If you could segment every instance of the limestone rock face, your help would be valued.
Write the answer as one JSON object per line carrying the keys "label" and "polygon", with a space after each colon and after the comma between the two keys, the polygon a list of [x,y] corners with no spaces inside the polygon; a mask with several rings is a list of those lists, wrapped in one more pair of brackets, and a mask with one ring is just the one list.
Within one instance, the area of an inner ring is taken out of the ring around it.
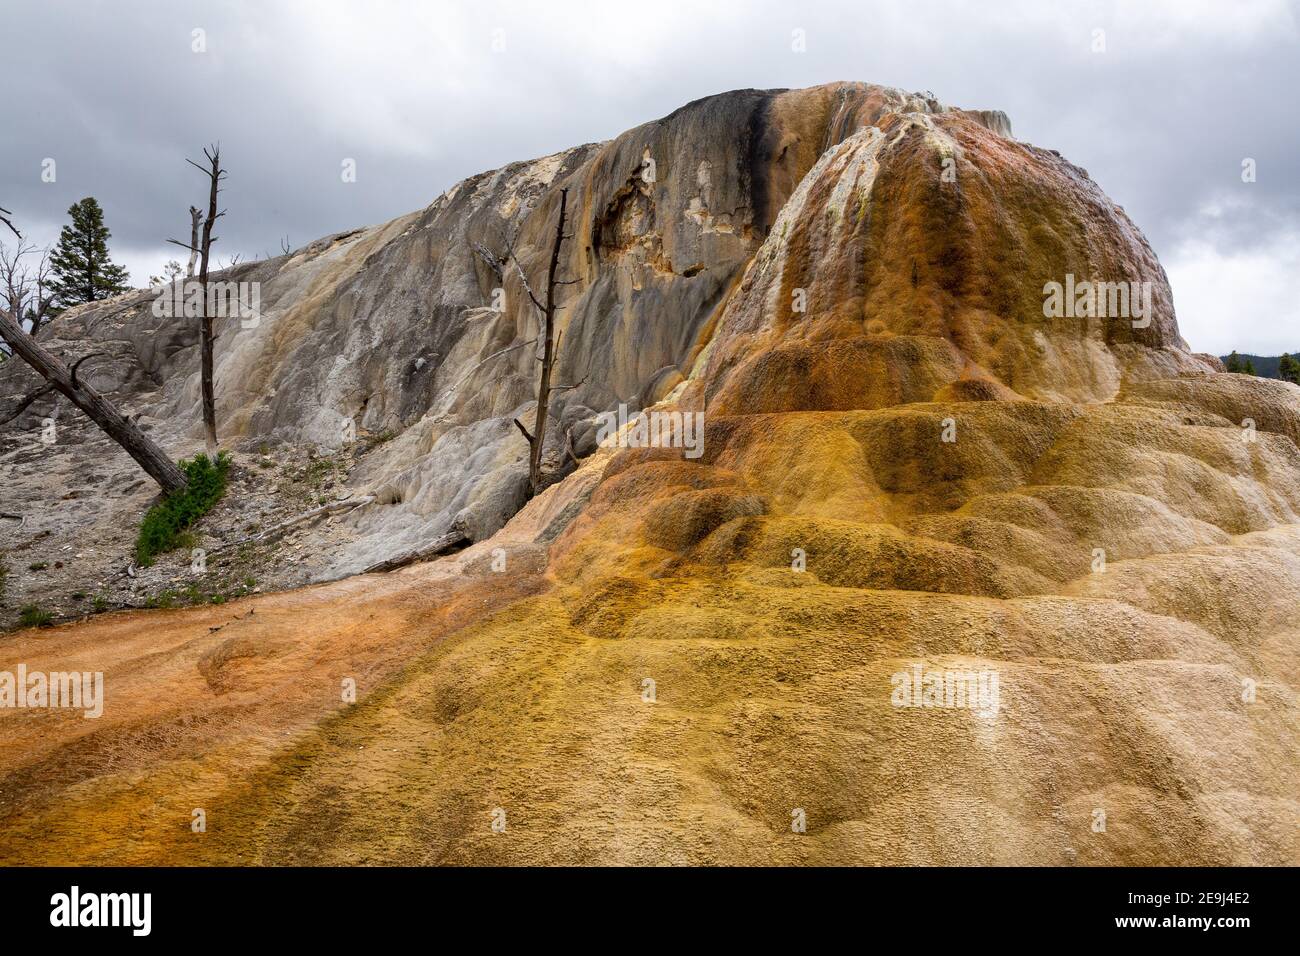
{"label": "limestone rock face", "polygon": [[[25,634],[17,650],[51,668],[91,649],[130,686],[163,683],[162,704],[134,697],[89,740],[75,727],[52,735],[29,723],[0,735],[0,765],[19,808],[0,820],[0,859],[56,862],[59,832],[79,854],[78,827],[94,828],[97,862],[242,862],[1280,864],[1299,860],[1295,610],[1300,591],[1300,388],[1225,372],[1180,340],[1167,279],[1140,232],[1082,171],[1054,153],[1013,141],[1004,115],[946,109],[931,98],[853,83],[711,97],[615,139],[467,181],[421,213],[260,265],[274,294],[265,324],[224,351],[226,424],[246,437],[325,435],[342,420],[399,432],[364,478],[389,502],[356,517],[358,542],[339,567],[461,520],[481,541],[459,555],[392,575],[359,577],[252,602],[256,613],[209,632],[216,610],[115,618],[67,629],[68,648]],[[498,254],[510,237],[531,276],[542,268],[561,186],[574,209],[559,380],[586,382],[561,399],[556,420],[577,427],[620,402],[662,414],[703,415],[700,448],[603,446],[516,515],[523,451],[509,418],[528,414],[536,320]],[[1044,314],[1047,286],[1133,282],[1150,308]],[[180,840],[198,753],[206,802],[228,821],[199,846]],[[194,719],[125,769],[100,756],[180,712]],[[121,373],[121,389],[139,389],[188,346],[128,349],[140,366]],[[337,679],[367,674],[369,705],[337,714]],[[194,402],[190,381],[151,399],[180,415]],[[984,680],[978,701],[944,681]],[[293,745],[267,745],[282,727],[297,729]],[[490,829],[495,807],[508,815],[506,836]]]}

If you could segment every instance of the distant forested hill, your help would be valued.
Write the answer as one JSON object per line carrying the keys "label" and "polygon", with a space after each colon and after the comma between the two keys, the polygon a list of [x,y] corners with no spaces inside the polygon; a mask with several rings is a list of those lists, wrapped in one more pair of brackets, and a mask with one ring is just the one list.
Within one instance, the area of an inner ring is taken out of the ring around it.
{"label": "distant forested hill", "polygon": [[[1279,364],[1281,356],[1263,356],[1246,353],[1238,353],[1238,357],[1244,363],[1248,360],[1252,365],[1256,374],[1262,377],[1279,378]],[[1228,355],[1219,356],[1226,364],[1228,360]],[[1296,355],[1300,350],[1289,354]]]}

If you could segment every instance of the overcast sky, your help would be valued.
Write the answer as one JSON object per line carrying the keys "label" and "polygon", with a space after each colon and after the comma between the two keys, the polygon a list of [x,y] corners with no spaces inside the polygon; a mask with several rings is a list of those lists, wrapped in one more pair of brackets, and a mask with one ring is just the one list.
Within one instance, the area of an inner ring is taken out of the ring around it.
{"label": "overcast sky", "polygon": [[[837,80],[859,80],[933,92],[950,105],[1005,109],[1018,138],[1055,149],[1085,168],[1143,229],[1171,277],[1182,333],[1198,351],[1300,351],[1300,28],[1296,4],[1287,0],[1056,2],[711,2],[536,3],[247,2],[0,0],[6,110],[0,129],[0,200],[33,240],[52,243],[72,201],[93,194],[105,208],[113,253],[140,285],[183,251],[163,243],[188,232],[187,206],[204,204],[204,180],[185,160],[219,139],[229,176],[216,256],[276,254],[285,235],[294,247],[331,232],[386,220],[423,206],[464,176],[585,142],[603,140],[705,95],[737,88],[799,87]],[[356,160],[356,182],[341,182],[341,163]],[[1241,181],[1245,158],[1256,163],[1257,182]],[[55,160],[55,182],[42,182],[42,163]],[[805,31],[806,52],[792,50],[795,29]]]}

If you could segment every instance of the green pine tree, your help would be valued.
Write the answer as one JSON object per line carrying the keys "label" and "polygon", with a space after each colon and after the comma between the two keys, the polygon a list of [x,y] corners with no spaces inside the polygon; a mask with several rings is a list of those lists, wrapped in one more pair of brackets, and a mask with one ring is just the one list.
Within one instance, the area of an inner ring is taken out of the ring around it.
{"label": "green pine tree", "polygon": [[1225,364],[1226,371],[1232,373],[1241,373],[1243,369],[1242,361],[1236,350],[1233,350],[1227,358]]}
{"label": "green pine tree", "polygon": [[1283,380],[1296,384],[1300,384],[1300,362],[1289,354],[1284,353],[1280,358],[1279,363],[1279,377]]}
{"label": "green pine tree", "polygon": [[1246,374],[1253,376],[1257,374],[1252,361],[1248,357],[1245,361],[1242,371]]}
{"label": "green pine tree", "polygon": [[127,290],[128,273],[124,267],[113,264],[110,258],[107,243],[111,235],[104,222],[102,209],[93,197],[87,197],[71,206],[68,211],[72,221],[70,225],[64,226],[50,260],[53,276],[51,288],[60,309],[87,302],[101,300]]}

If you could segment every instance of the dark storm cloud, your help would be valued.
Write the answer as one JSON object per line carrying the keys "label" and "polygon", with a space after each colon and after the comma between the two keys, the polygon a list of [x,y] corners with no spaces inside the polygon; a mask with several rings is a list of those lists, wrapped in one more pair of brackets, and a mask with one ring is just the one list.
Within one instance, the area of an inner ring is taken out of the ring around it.
{"label": "dark storm cloud", "polygon": [[[385,220],[425,205],[460,178],[505,163],[608,137],[706,94],[739,87],[794,87],[850,78],[930,91],[956,105],[1004,109],[1021,139],[1058,150],[1087,170],[1145,231],[1171,273],[1185,332],[1197,347],[1218,348],[1215,326],[1178,292],[1179,261],[1195,245],[1197,262],[1250,261],[1259,275],[1292,275],[1286,294],[1242,295],[1228,342],[1267,349],[1269,330],[1296,318],[1264,315],[1278,303],[1300,299],[1293,269],[1300,221],[1300,188],[1293,173],[1300,140],[1293,99],[1299,75],[1295,10],[1289,3],[836,3],[547,5],[319,3],[99,3],[4,0],[6,114],[0,136],[0,199],[39,241],[51,241],[73,200],[94,194],[105,207],[115,251],[141,283],[177,252],[162,243],[187,229],[186,207],[204,199],[203,178],[183,161],[219,139],[229,172],[218,254],[277,252],[283,235],[296,246],[333,231]],[[1241,162],[1249,156],[1257,162],[1258,182],[1241,183]],[[357,182],[341,182],[341,162],[356,160]],[[57,182],[40,181],[45,158],[57,161]],[[806,31],[806,53],[791,50],[794,29]],[[195,29],[203,30],[206,52],[193,52]],[[1104,30],[1105,52],[1094,52],[1095,30]]]}

